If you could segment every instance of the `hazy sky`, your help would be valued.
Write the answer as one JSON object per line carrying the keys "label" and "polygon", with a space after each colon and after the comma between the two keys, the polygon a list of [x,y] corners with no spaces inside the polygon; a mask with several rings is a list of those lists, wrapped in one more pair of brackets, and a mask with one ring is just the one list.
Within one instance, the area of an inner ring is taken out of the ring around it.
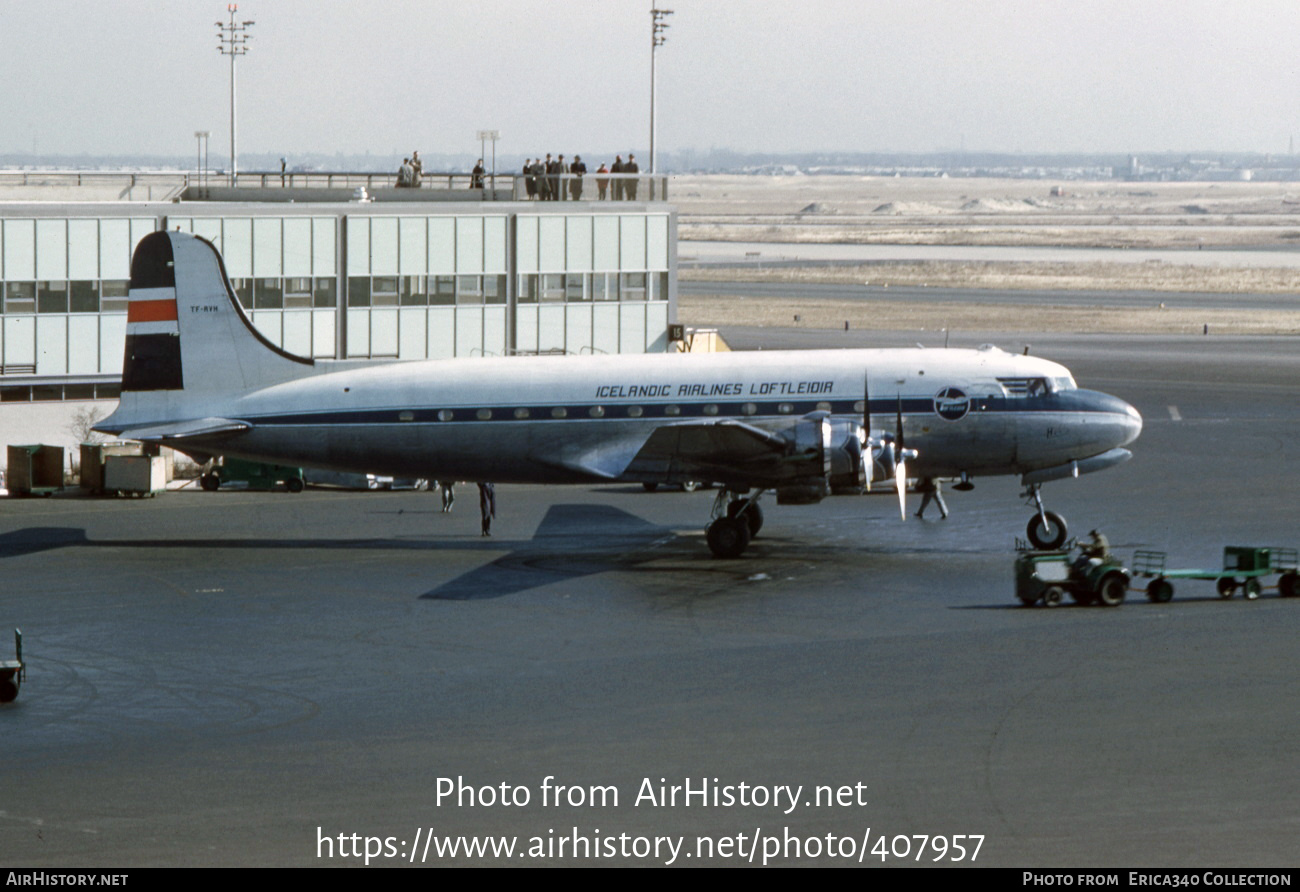
{"label": "hazy sky", "polygon": [[[1300,3],[1295,0],[695,0],[659,0],[675,10],[659,62],[659,147],[664,150],[726,148],[748,151],[930,151],[938,149],[1121,152],[1205,150],[1283,152],[1300,128]],[[478,129],[500,129],[499,153],[577,152],[599,157],[649,144],[649,0],[352,0],[243,0],[238,17],[256,20],[250,54],[238,61],[240,152],[473,152]],[[212,156],[228,152],[229,62],[217,52],[215,21],[227,18],[225,3],[187,0],[9,0],[0,5],[0,152],[192,154],[197,129],[212,131]]]}

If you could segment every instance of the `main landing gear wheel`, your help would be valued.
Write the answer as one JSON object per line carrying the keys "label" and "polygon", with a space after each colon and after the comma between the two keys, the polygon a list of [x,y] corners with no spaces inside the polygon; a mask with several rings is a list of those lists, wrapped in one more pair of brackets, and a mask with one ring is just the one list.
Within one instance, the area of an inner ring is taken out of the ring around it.
{"label": "main landing gear wheel", "polygon": [[1027,537],[1034,546],[1041,550],[1053,550],[1058,548],[1065,542],[1068,532],[1067,524],[1061,516],[1051,511],[1047,511],[1032,516],[1026,528]]}
{"label": "main landing gear wheel", "polygon": [[740,557],[749,545],[751,537],[748,523],[741,518],[721,517],[710,523],[706,529],[706,539],[712,553],[719,558],[732,559]]}
{"label": "main landing gear wheel", "polygon": [[727,509],[727,516],[733,519],[739,516],[745,520],[751,539],[757,536],[764,522],[763,514],[759,505],[751,500],[745,499],[739,499],[729,503]]}

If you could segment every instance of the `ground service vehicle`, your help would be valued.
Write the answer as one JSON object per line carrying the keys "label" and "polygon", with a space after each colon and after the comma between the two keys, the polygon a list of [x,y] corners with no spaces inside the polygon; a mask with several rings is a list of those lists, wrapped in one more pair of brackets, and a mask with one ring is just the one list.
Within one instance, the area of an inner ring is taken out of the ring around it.
{"label": "ground service vehicle", "polygon": [[304,489],[303,472],[301,468],[227,458],[220,466],[215,466],[200,479],[203,490],[216,491],[222,484],[237,481],[246,482],[249,489],[268,491],[283,483],[288,491],[295,493],[300,492]]}
{"label": "ground service vehicle", "polygon": [[1267,576],[1278,575],[1277,587],[1282,598],[1300,596],[1300,572],[1296,549],[1280,547],[1226,546],[1223,553],[1222,569],[1170,569],[1166,567],[1167,556],[1165,552],[1150,550],[1135,550],[1133,564],[1134,574],[1151,580],[1146,587],[1147,599],[1156,602],[1167,602],[1173,597],[1174,589],[1171,579],[1194,579],[1215,580],[1217,592],[1221,598],[1230,599],[1239,588],[1247,600],[1254,600],[1263,592]]}
{"label": "ground service vehicle", "polygon": [[1022,550],[1015,561],[1016,597],[1026,606],[1058,606],[1068,593],[1079,605],[1098,604],[1104,606],[1117,606],[1123,602],[1129,586],[1130,575],[1119,560],[1109,553],[1102,556],[1089,556],[1084,548],[1076,547],[1059,550]]}
{"label": "ground service vehicle", "polygon": [[21,630],[15,629],[16,660],[0,661],[0,703],[8,703],[13,701],[17,696],[20,684],[26,677],[25,665],[22,659],[22,635]]}

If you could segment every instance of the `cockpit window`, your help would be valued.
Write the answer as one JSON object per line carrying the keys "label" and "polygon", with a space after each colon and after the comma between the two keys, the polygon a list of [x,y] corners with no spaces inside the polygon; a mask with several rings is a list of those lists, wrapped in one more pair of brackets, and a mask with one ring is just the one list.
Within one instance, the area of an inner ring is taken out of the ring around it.
{"label": "cockpit window", "polygon": [[1009,397],[1037,397],[1068,390],[1077,389],[1074,381],[1069,375],[1061,377],[1050,377],[1002,378],[997,379]]}

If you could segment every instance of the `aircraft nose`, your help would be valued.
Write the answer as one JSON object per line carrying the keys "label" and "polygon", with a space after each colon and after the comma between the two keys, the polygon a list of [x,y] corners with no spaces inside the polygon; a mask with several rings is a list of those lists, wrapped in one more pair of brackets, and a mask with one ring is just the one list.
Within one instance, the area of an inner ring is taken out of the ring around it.
{"label": "aircraft nose", "polygon": [[1119,445],[1123,446],[1133,442],[1139,437],[1143,427],[1143,419],[1139,412],[1131,405],[1126,402],[1119,400],[1125,411],[1125,419],[1121,423],[1125,438]]}
{"label": "aircraft nose", "polygon": [[1121,399],[1109,394],[1094,391],[1088,392],[1086,400],[1093,412],[1097,412],[1104,421],[1104,428],[1112,441],[1109,447],[1120,447],[1128,445],[1137,439],[1143,428],[1142,416],[1133,406]]}
{"label": "aircraft nose", "polygon": [[1078,395],[1084,412],[1092,416],[1093,424],[1089,425],[1093,435],[1093,444],[1104,449],[1116,449],[1138,439],[1141,429],[1141,414],[1123,400],[1097,390],[1079,390]]}

